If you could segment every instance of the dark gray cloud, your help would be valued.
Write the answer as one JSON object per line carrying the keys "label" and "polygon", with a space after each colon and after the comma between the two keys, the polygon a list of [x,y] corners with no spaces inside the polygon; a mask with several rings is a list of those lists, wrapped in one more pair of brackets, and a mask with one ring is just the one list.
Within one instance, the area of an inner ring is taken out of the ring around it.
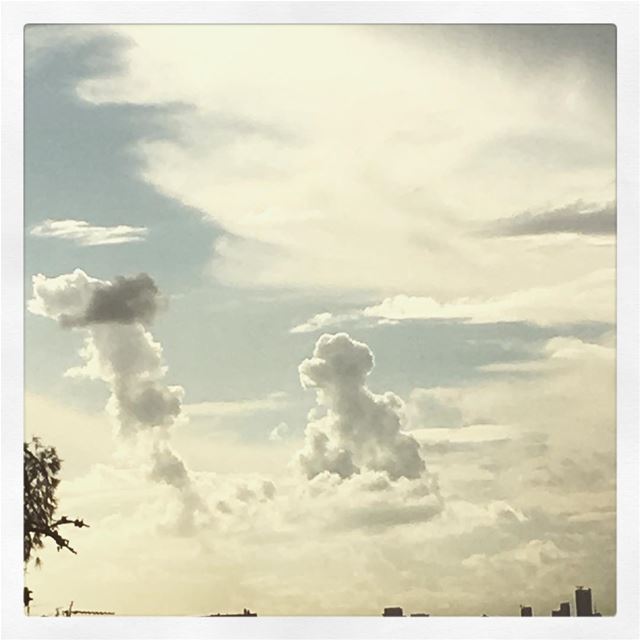
{"label": "dark gray cloud", "polygon": [[592,72],[609,76],[610,81],[614,79],[616,60],[616,30],[614,25],[600,24],[552,24],[526,25],[466,25],[468,37],[482,44],[485,51],[506,57],[514,64],[532,67],[550,65],[556,65],[564,61],[580,59],[588,62]]}
{"label": "dark gray cloud", "polygon": [[63,326],[83,326],[110,323],[129,324],[137,322],[148,324],[153,320],[161,304],[161,299],[158,288],[153,280],[148,274],[143,273],[133,277],[117,276],[113,282],[102,283],[94,289],[85,311],[80,315],[60,315],[60,321]]}
{"label": "dark gray cloud", "polygon": [[378,530],[405,524],[413,524],[430,520],[441,513],[443,504],[434,496],[431,500],[410,504],[395,504],[381,501],[364,507],[354,504],[345,515],[343,521],[338,524],[344,529],[363,528]]}
{"label": "dark gray cloud", "polygon": [[539,235],[561,233],[574,233],[586,235],[614,235],[616,231],[616,208],[614,203],[609,203],[603,206],[587,205],[579,200],[566,206],[539,213],[524,212],[513,217],[498,220],[489,227],[487,234],[493,236],[506,236]]}
{"label": "dark gray cloud", "polygon": [[122,425],[132,423],[148,426],[171,426],[181,413],[182,396],[176,389],[160,383],[146,381],[133,387],[128,378],[124,384],[119,384],[117,390],[119,415]]}
{"label": "dark gray cloud", "polygon": [[454,46],[473,55],[480,53],[494,62],[501,62],[523,74],[538,73],[548,67],[561,65],[572,61],[581,60],[600,84],[599,90],[611,94],[615,86],[616,48],[616,26],[610,24],[486,24],[482,25],[390,25],[367,25],[367,30],[375,29],[381,35],[388,34],[416,44],[438,42]]}

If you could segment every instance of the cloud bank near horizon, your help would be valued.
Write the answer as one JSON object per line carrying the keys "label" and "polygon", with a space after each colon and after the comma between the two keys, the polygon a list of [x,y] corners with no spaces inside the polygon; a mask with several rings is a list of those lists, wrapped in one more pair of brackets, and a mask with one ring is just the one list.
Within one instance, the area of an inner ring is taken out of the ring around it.
{"label": "cloud bank near horizon", "polygon": [[[615,407],[606,401],[615,385],[615,350],[612,335],[595,344],[568,337],[548,340],[539,360],[524,361],[492,374],[492,379],[462,387],[415,389],[405,404],[405,433],[418,443],[421,458],[429,463],[429,476],[391,478],[388,472],[364,467],[372,458],[361,433],[349,450],[361,468],[346,478],[326,468],[309,480],[300,470],[299,459],[306,443],[281,441],[290,452],[295,466],[262,477],[245,469],[219,475],[212,466],[191,476],[216,518],[194,530],[188,540],[162,535],[162,551],[149,543],[152,525],[175,515],[175,504],[165,483],[156,484],[136,466],[101,464],[62,486],[63,507],[91,517],[92,528],[80,543],[78,560],[90,575],[97,575],[120,555],[136,553],[143,573],[150,562],[155,576],[150,594],[133,604],[113,595],[110,601],[119,612],[152,613],[158,598],[170,596],[179,613],[208,613],[212,600],[230,611],[257,602],[259,612],[277,615],[375,613],[401,593],[407,610],[424,610],[425,601],[433,614],[459,613],[461,601],[468,613],[516,614],[520,598],[532,603],[538,612],[556,605],[573,583],[586,582],[596,588],[600,608],[610,612],[615,605],[615,575],[609,571],[615,554]],[[308,374],[325,412],[330,405],[344,419],[360,393],[370,360],[367,347],[357,348],[354,338],[328,336],[300,369]],[[48,575],[65,575],[66,566],[54,552],[45,558]],[[355,576],[345,592],[331,587],[338,569]],[[489,593],[508,592],[519,596],[496,609]],[[99,531],[107,525],[112,543],[105,552]],[[87,600],[105,598],[98,588],[85,589]],[[376,576],[386,576],[373,591],[365,586]],[[374,453],[385,448],[374,433]],[[235,575],[235,590],[228,590],[228,575]],[[401,460],[392,444],[387,450],[395,461]],[[71,590],[80,585],[75,577],[63,589]],[[183,603],[181,594],[194,593],[199,595]],[[91,499],[99,489],[101,501]]]}

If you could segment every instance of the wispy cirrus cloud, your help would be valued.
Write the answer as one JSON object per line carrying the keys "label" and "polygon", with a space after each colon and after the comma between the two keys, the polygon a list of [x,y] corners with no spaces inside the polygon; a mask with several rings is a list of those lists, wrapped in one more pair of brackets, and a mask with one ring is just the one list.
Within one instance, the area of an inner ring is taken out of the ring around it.
{"label": "wispy cirrus cloud", "polygon": [[148,232],[147,227],[135,227],[127,225],[105,226],[93,225],[83,220],[70,219],[60,220],[46,219],[40,224],[32,228],[30,232],[31,236],[70,240],[81,246],[94,246],[124,244],[144,241]]}

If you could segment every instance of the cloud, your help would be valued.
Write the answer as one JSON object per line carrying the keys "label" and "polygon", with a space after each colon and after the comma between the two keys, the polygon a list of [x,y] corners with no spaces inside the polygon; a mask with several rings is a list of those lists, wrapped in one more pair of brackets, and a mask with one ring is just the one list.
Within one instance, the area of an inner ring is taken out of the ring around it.
{"label": "cloud", "polygon": [[493,443],[505,440],[510,440],[518,437],[518,431],[507,425],[495,424],[475,424],[463,427],[453,428],[429,428],[411,431],[411,435],[423,444],[427,446],[443,443],[450,445],[464,444],[474,446],[480,443]]}
{"label": "cloud", "polygon": [[457,395],[455,390],[444,387],[435,387],[427,389],[421,389],[412,393],[406,409],[410,424],[415,424],[416,418],[420,427],[432,427],[454,429],[464,426],[462,412],[456,405]]}
{"label": "cloud", "polygon": [[233,401],[212,401],[188,404],[184,406],[185,412],[192,417],[235,417],[251,415],[263,411],[277,411],[287,406],[288,400],[286,393],[282,392],[274,392],[262,398],[248,399]]}
{"label": "cloud", "polygon": [[[326,470],[311,479],[298,494],[303,503],[311,505],[314,513],[306,516],[317,521],[322,528],[333,531],[356,530],[383,530],[404,525],[430,521],[441,514],[444,502],[438,491],[437,483],[434,477],[427,474],[417,478],[398,477],[394,479],[386,472],[364,470],[347,478],[341,478],[337,473]],[[299,517],[295,510],[288,517]]]}
{"label": "cloud", "polygon": [[33,297],[28,304],[29,311],[57,321],[62,327],[80,329],[86,332],[84,347],[80,353],[85,365],[68,370],[66,375],[103,380],[109,387],[111,393],[106,410],[114,420],[119,435],[133,440],[151,463],[150,477],[173,486],[182,495],[182,511],[176,528],[179,532],[188,533],[192,530],[194,519],[202,507],[184,463],[168,444],[169,430],[181,417],[184,392],[181,386],[169,385],[164,380],[167,371],[161,346],[146,328],[157,310],[159,292],[153,280],[145,274],[131,278],[119,277],[112,282],[90,277],[79,268],[72,273],[50,278],[40,274],[33,277]]}
{"label": "cloud", "polygon": [[323,329],[339,323],[342,319],[342,316],[335,316],[328,312],[323,312],[315,315],[303,323],[297,325],[290,329],[290,333],[308,333]]}
{"label": "cloud", "polygon": [[144,241],[149,229],[145,227],[134,227],[126,225],[108,226],[109,227],[93,225],[85,221],[72,219],[60,220],[46,219],[40,224],[32,228],[30,232],[32,236],[47,238],[58,238],[72,241],[81,246],[98,246],[124,244]]}
{"label": "cloud", "polygon": [[28,302],[28,309],[35,314],[55,319],[64,327],[79,327],[109,323],[126,324],[140,323],[151,324],[157,311],[163,307],[165,301],[161,297],[153,279],[147,274],[143,273],[132,277],[117,276],[113,282],[103,281],[90,277],[80,269],[76,269],[73,273],[51,278],[39,274],[33,277],[34,298]]}
{"label": "cloud", "polygon": [[[509,218],[515,212],[549,210],[552,203],[609,202],[615,198],[615,95],[613,67],[601,63],[615,51],[607,25],[590,31],[579,26],[558,30],[545,26],[525,33],[517,27],[422,26],[405,27],[335,25],[275,26],[131,26],[109,30],[131,40],[119,72],[84,79],[76,88],[79,96],[90,104],[184,104],[192,107],[172,114],[165,137],[134,141],[142,178],[160,192],[204,213],[216,223],[224,236],[215,244],[211,274],[229,285],[366,292],[380,298],[404,294],[448,302],[468,298],[484,300],[571,283],[586,273],[615,266],[615,247],[595,245],[593,237],[577,234],[560,247],[554,234],[488,237],[480,232],[496,219]],[[541,53],[540,41],[563,54],[551,56]],[[235,61],[211,68],[208,59]],[[326,329],[322,316],[313,322]]]}
{"label": "cloud", "polygon": [[[111,609],[122,615],[154,615],[160,602],[169,602],[175,615],[201,615],[216,610],[236,611],[249,604],[262,615],[378,615],[384,606],[396,601],[410,611],[428,611],[435,615],[518,615],[518,603],[532,604],[539,615],[570,597],[574,584],[589,584],[604,615],[615,613],[615,355],[613,334],[596,343],[567,337],[551,339],[519,369],[484,377],[481,381],[461,387],[415,390],[407,401],[411,431],[430,467],[416,478],[392,478],[386,470],[372,470],[359,463],[359,471],[345,478],[326,469],[309,480],[287,468],[282,458],[273,461],[271,471],[256,473],[251,459],[238,463],[245,450],[225,448],[219,437],[206,446],[192,433],[193,451],[183,445],[189,429],[177,430],[184,460],[178,461],[158,444],[157,464],[164,479],[157,483],[133,455],[125,464],[94,465],[86,474],[60,484],[61,510],[82,515],[93,525],[78,543],[77,571],[68,574],[68,562],[53,549],[45,551],[46,572],[31,575],[44,614],[49,612],[42,603],[67,601],[82,593],[82,607]],[[365,386],[371,359],[367,347],[357,348],[343,338],[305,370],[318,394],[323,394],[321,411],[338,405],[341,394],[331,387]],[[183,485],[185,469],[212,517],[182,521],[185,497],[173,487]],[[158,521],[172,534],[178,521],[192,536],[157,535]],[[256,460],[282,449],[263,441]],[[196,453],[209,462],[208,471],[193,471]],[[230,458],[224,474],[217,472],[215,458]],[[337,585],[335,576],[348,574],[352,578]],[[122,559],[136,557],[135,569]],[[429,416],[437,400],[437,417]]]}
{"label": "cloud", "polygon": [[494,564],[515,563],[521,566],[523,563],[532,567],[540,567],[541,565],[561,562],[566,560],[571,554],[558,548],[554,542],[549,540],[541,540],[535,539],[529,541],[524,545],[515,549],[488,556],[484,554],[475,554],[467,558],[463,561],[463,565],[477,570],[483,568],[482,565],[488,562]]}
{"label": "cloud", "polygon": [[441,303],[431,298],[400,295],[385,299],[380,304],[364,308],[361,313],[365,317],[399,321],[415,319],[446,319],[477,323],[514,322],[527,322],[542,326],[569,323],[592,322],[615,323],[615,287],[616,275],[614,269],[604,269],[592,272],[577,280],[556,285],[518,291],[507,295],[487,298],[467,298]]}
{"label": "cloud", "polygon": [[[577,280],[550,286],[517,291],[507,295],[484,298],[463,298],[440,302],[431,297],[401,294],[383,299],[380,303],[344,314],[321,313],[292,329],[292,333],[311,332],[332,326],[339,326],[346,322],[373,320],[380,324],[396,324],[403,321],[422,320],[445,320],[472,323],[524,322],[544,326],[574,323],[597,322],[613,324],[615,320],[615,290],[616,274],[614,269],[602,269],[590,273]],[[317,317],[322,317],[322,323],[315,321]]]}
{"label": "cloud", "polygon": [[525,212],[515,216],[496,221],[488,228],[491,235],[502,236],[539,235],[562,233],[571,233],[589,235],[616,235],[616,207],[614,201],[605,205],[586,204],[579,200],[563,207],[537,213]]}
{"label": "cloud", "polygon": [[269,435],[269,440],[274,442],[281,441],[289,435],[290,428],[286,422],[281,422],[273,428]]}
{"label": "cloud", "polygon": [[[360,290],[376,301],[393,301],[364,319],[389,323],[453,312],[453,317],[488,319],[514,317],[542,323],[612,317],[615,246],[585,234],[481,235],[488,224],[522,211],[547,211],[569,202],[609,202],[614,196],[615,70],[595,70],[590,49],[603,48],[608,59],[615,50],[611,27],[530,27],[525,41],[521,27],[411,27],[411,42],[403,28],[363,27],[159,26],[110,27],[132,39],[122,67],[76,87],[81,98],[93,104],[186,104],[162,138],[133,141],[143,179],[158,190],[205,213],[227,234],[214,248],[215,277],[233,285],[292,287],[307,291]],[[144,443],[145,464],[124,470],[100,467],[84,478],[61,484],[62,507],[91,521],[73,573],[54,549],[35,590],[66,603],[82,592],[86,608],[112,608],[123,614],[157,614],[160,601],[174,612],[191,615],[255,605],[261,614],[375,614],[401,594],[405,608],[441,614],[515,614],[521,598],[535,598],[536,611],[548,611],[576,583],[589,583],[615,613],[615,354],[611,346],[564,339],[548,344],[538,360],[491,371],[480,383],[437,393],[414,391],[404,412],[395,398],[368,390],[366,350],[343,358],[355,366],[345,374],[326,353],[321,360],[335,364],[309,367],[319,403],[307,426],[307,453],[322,471],[310,479],[278,478],[277,492],[264,488],[264,479],[237,477],[239,467],[272,455],[273,474],[285,475],[275,455],[287,447],[218,448],[221,440],[195,441],[178,456],[160,437]],[[186,411],[169,387],[161,348],[141,321],[93,323],[76,328],[91,337],[76,373],[106,380],[136,434],[167,433]],[[96,284],[65,282],[33,305],[50,317],[84,317]],[[183,493],[185,471],[215,517],[188,540],[153,535],[158,519],[188,528],[196,519],[180,520],[190,496]],[[401,435],[418,442],[418,454],[439,482],[424,471],[414,478],[389,476],[421,466],[402,463]],[[145,399],[114,384],[123,377],[129,381],[153,389]],[[543,562],[554,550],[576,550],[571,562]],[[192,469],[211,469],[224,455],[228,479]],[[324,331],[338,314],[315,320]],[[589,276],[609,269],[608,280]],[[468,33],[484,34],[481,47]],[[380,436],[380,421],[392,426]]]}
{"label": "cloud", "polygon": [[151,277],[144,273],[130,278],[120,276],[116,277],[115,281],[102,288],[97,289],[93,294],[82,321],[83,324],[114,323],[121,323],[126,324],[136,322],[148,324],[152,321],[158,309],[160,297],[158,289]]}
{"label": "cloud", "polygon": [[374,366],[373,354],[367,345],[354,340],[344,333],[334,335],[324,334],[317,341],[311,358],[304,360],[299,368],[300,378],[303,388],[317,390],[317,408],[310,413],[310,419],[305,432],[305,445],[298,455],[299,462],[307,477],[312,478],[326,471],[347,478],[365,469],[387,472],[391,478],[418,478],[427,468],[420,454],[418,442],[411,436],[401,431],[403,424],[403,403],[399,397],[390,392],[380,395],[372,393],[366,385],[366,378]]}
{"label": "cloud", "polygon": [[[565,504],[575,513],[591,511],[599,494],[606,504],[615,497],[615,349],[609,335],[594,344],[575,338],[553,338],[530,360],[504,370],[495,370],[480,383],[457,387],[414,390],[410,395],[407,412],[411,421],[412,435],[419,440],[430,457],[430,467],[438,474],[444,492],[453,491],[449,483],[454,466],[465,463],[457,485],[460,492],[472,465],[490,472],[486,485],[465,486],[466,495],[487,490],[499,484],[507,499],[547,511]],[[541,487],[555,494],[546,505],[539,493]],[[435,419],[430,415],[435,404]]]}

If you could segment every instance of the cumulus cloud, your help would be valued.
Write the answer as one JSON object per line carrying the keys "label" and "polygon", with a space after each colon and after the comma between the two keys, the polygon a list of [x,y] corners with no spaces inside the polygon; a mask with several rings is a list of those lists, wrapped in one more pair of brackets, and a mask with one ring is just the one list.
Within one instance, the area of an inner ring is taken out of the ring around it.
{"label": "cumulus cloud", "polygon": [[46,219],[40,224],[33,227],[30,232],[31,236],[70,240],[81,246],[92,246],[113,245],[140,242],[145,240],[148,231],[147,227],[134,227],[126,225],[106,226],[93,225],[85,221],[72,219],[60,220]]}
{"label": "cumulus cloud", "polygon": [[[311,504],[315,513],[305,516],[318,522],[321,527],[334,531],[372,529],[380,530],[432,520],[442,512],[443,500],[439,493],[436,479],[427,473],[418,479],[405,477],[393,478],[384,471],[363,470],[345,479],[330,470],[325,470],[313,478],[296,493],[302,500],[302,504]],[[294,507],[286,516],[299,518],[299,509]]]}
{"label": "cumulus cloud", "polygon": [[115,421],[118,435],[137,439],[139,445],[145,448],[151,464],[151,477],[174,487],[182,496],[184,504],[177,530],[187,532],[191,529],[196,512],[204,510],[185,465],[168,443],[169,430],[181,417],[184,392],[181,386],[168,385],[165,380],[167,368],[164,362],[162,348],[147,329],[158,308],[159,292],[153,280],[146,273],[133,277],[118,277],[113,282],[95,279],[78,269],[72,273],[50,278],[40,274],[33,277],[33,297],[28,304],[29,311],[57,321],[62,327],[80,329],[86,332],[85,342],[80,354],[85,363],[66,372],[68,376],[98,379],[107,383],[111,392],[106,409]]}
{"label": "cumulus cloud", "polygon": [[561,233],[571,233],[589,235],[614,235],[616,231],[616,207],[614,201],[604,205],[598,204],[587,204],[579,200],[568,205],[550,210],[535,213],[525,212],[515,216],[496,221],[489,228],[488,233],[499,236],[539,235]]}
{"label": "cumulus cloud", "polygon": [[153,320],[159,304],[159,292],[153,280],[149,275],[143,273],[133,277],[116,277],[115,281],[99,289],[94,292],[82,321],[83,324],[116,323],[129,323],[136,322],[149,323]]}
{"label": "cumulus cloud", "polygon": [[372,393],[366,385],[366,379],[374,365],[373,354],[367,345],[353,339],[344,333],[334,335],[324,334],[317,340],[312,357],[303,361],[298,370],[303,388],[316,390],[318,407],[310,412],[310,420],[306,428],[305,445],[297,458],[307,477],[312,478],[326,471],[347,478],[363,470],[386,471],[392,479],[417,478],[427,469],[421,456],[418,443],[412,436],[403,432],[403,401],[390,391],[380,395]]}
{"label": "cumulus cloud", "polygon": [[[490,237],[480,232],[495,219],[573,201],[606,202],[613,198],[615,167],[615,71],[594,73],[592,47],[615,51],[611,27],[461,27],[394,29],[385,27],[131,26],[115,28],[131,40],[120,67],[87,78],[77,89],[81,98],[94,104],[191,105],[171,115],[166,137],[134,141],[143,179],[158,190],[209,215],[228,236],[216,243],[216,277],[231,284],[362,290],[390,304],[364,317],[385,323],[423,317],[461,317],[479,321],[514,318],[543,323],[612,317],[612,287],[582,277],[615,266],[612,238],[550,233]],[[305,372],[305,384],[318,392],[318,407],[310,416],[305,447],[313,477],[284,491],[257,479],[233,479],[222,489],[220,479],[195,473],[159,435],[148,449],[149,474],[161,483],[147,486],[134,474],[117,481],[103,469],[84,484],[62,483],[63,496],[77,501],[77,514],[102,510],[104,525],[87,530],[91,552],[78,555],[82,568],[70,575],[59,553],[51,556],[49,580],[71,600],[79,591],[103,606],[105,575],[111,577],[109,599],[119,613],[157,613],[157,602],[171,602],[178,613],[206,613],[213,602],[231,610],[255,601],[261,614],[375,613],[402,593],[406,607],[435,613],[512,614],[522,593],[558,601],[561,585],[584,580],[602,592],[615,564],[615,494],[612,489],[615,431],[615,364],[610,347],[566,340],[550,344],[540,360],[484,371],[483,383],[442,393],[410,396],[412,425],[404,425],[399,401],[367,389],[368,358],[325,354]],[[70,373],[104,379],[113,391],[110,408],[122,430],[142,435],[168,432],[185,411],[177,388],[167,384],[161,348],[146,328],[147,320],[85,322],[89,299],[104,281],[68,282],[33,305],[49,317],[68,316],[76,330],[87,333],[83,365]],[[174,488],[188,506],[188,476],[217,507],[215,529],[202,532],[198,542],[153,539],[150,523],[173,509]],[[420,442],[447,502],[438,518],[438,491],[403,438]],[[127,584],[136,583],[119,562],[133,556],[145,587],[134,599]],[[325,312],[301,326],[300,333],[337,325]],[[573,546],[581,548],[574,565],[544,560]],[[238,405],[215,403],[193,410],[237,416]],[[615,611],[615,578],[606,594],[608,611]],[[233,473],[244,453],[228,449]],[[466,37],[486,33],[487,48]],[[194,437],[203,464],[210,452]],[[557,285],[556,298],[550,302],[541,293]],[[234,65],[210,65],[210,60],[233,59]],[[512,556],[489,560],[507,548]],[[354,577],[339,585],[336,574]],[[494,593],[515,593],[513,602]]]}
{"label": "cumulus cloud", "polygon": [[[250,602],[263,615],[375,615],[399,597],[407,610],[427,610],[436,615],[518,615],[518,602],[532,603],[537,613],[548,612],[568,597],[575,583],[591,585],[604,614],[615,613],[615,434],[615,354],[612,335],[595,343],[572,338],[557,338],[547,342],[531,361],[463,387],[416,390],[408,399],[411,434],[420,443],[430,469],[416,478],[393,477],[385,470],[371,470],[360,460],[358,472],[346,477],[327,469],[304,481],[277,462],[266,476],[238,472],[237,458],[227,474],[188,470],[187,457],[181,462],[157,440],[157,460],[149,459],[160,475],[155,482],[146,468],[132,465],[125,469],[95,464],[86,475],[61,484],[61,505],[66,511],[85,514],[92,524],[77,558],[81,566],[68,583],[64,578],[69,568],[54,548],[46,558],[49,579],[33,576],[40,593],[51,593],[51,583],[70,597],[81,590],[88,602],[107,603],[120,614],[157,614],[157,602],[170,596],[177,614],[209,614],[212,600],[223,610],[235,610]],[[371,361],[365,348],[352,351],[345,343],[332,354],[320,349],[320,359],[306,371],[317,393],[326,395],[320,411],[338,405],[336,387],[365,385]],[[183,505],[191,499],[172,487],[185,485],[185,468],[214,517],[200,528],[198,518],[186,519]],[[131,576],[118,563],[135,553],[137,575],[152,576],[148,598],[131,598],[126,586]],[[194,533],[189,539],[153,536],[158,520]],[[335,576],[346,572],[354,578],[336,587]],[[105,549],[103,531],[109,530],[110,544]],[[193,435],[194,444],[202,451],[202,440]],[[278,449],[263,441],[263,451]]]}
{"label": "cumulus cloud", "polygon": [[76,269],[73,273],[51,278],[39,274],[33,277],[34,298],[28,302],[28,309],[36,314],[55,319],[63,326],[68,327],[111,323],[128,324],[137,323],[150,324],[164,302],[153,279],[149,275],[144,273],[131,277],[117,276],[113,282],[100,280],[90,277],[80,269]]}

